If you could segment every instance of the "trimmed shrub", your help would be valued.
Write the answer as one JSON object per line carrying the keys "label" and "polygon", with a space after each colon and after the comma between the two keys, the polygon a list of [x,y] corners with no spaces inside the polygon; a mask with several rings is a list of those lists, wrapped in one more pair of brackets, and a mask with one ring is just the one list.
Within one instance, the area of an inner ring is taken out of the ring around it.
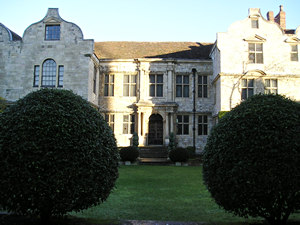
{"label": "trimmed shrub", "polygon": [[207,142],[204,153],[203,170],[203,175],[204,181],[212,196],[218,204],[226,210],[242,217],[263,217],[271,224],[285,224],[290,214],[300,208],[300,108],[300,104],[292,101],[279,95],[256,95],[243,102],[231,111],[226,114],[212,130]]}
{"label": "trimmed shrub", "polygon": [[196,150],[193,146],[189,146],[185,149],[187,149],[189,156],[189,158],[194,158],[196,155]]}
{"label": "trimmed shrub", "polygon": [[176,148],[170,151],[169,156],[170,160],[173,162],[187,162],[189,158],[189,154],[187,150],[187,149],[179,147],[177,148]]}
{"label": "trimmed shrub", "polygon": [[133,140],[132,145],[132,146],[136,148],[137,150],[138,148],[139,142],[139,138],[137,133],[135,131],[133,134],[132,142]]}
{"label": "trimmed shrub", "polygon": [[175,136],[173,132],[171,132],[169,136],[169,141],[168,150],[169,152],[177,147],[176,140]]}
{"label": "trimmed shrub", "polygon": [[106,200],[115,184],[118,174],[118,168],[119,154],[113,134],[101,115],[85,100],[69,91],[53,89],[43,89],[29,94],[10,107],[0,115],[0,171],[1,177],[0,194],[0,204],[7,210],[21,214],[38,215],[46,222],[51,215],[62,215],[71,211],[78,211],[100,203]]}
{"label": "trimmed shrub", "polygon": [[120,149],[120,153],[121,161],[128,161],[132,162],[136,161],[136,160],[139,156],[139,152],[137,148],[132,146],[128,146],[130,147],[124,147]]}

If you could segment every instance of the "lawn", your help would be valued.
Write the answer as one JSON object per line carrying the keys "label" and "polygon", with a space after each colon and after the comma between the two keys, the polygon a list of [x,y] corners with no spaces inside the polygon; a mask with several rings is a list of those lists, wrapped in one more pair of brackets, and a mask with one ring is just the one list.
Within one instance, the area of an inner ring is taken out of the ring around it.
{"label": "lawn", "polygon": [[[262,224],[262,220],[256,219],[245,219],[233,216],[220,209],[213,200],[203,184],[202,177],[202,167],[154,166],[122,166],[119,171],[120,173],[116,188],[105,203],[96,206],[75,214],[76,217],[86,218],[94,222],[118,220],[148,220],[171,221],[184,221],[207,222],[208,224],[231,225]],[[300,214],[290,216],[291,221],[300,222]]]}

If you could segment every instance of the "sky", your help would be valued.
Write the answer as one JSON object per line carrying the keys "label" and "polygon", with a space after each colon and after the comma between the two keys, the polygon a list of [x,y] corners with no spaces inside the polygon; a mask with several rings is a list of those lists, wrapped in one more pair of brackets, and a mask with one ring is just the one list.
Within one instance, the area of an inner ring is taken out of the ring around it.
{"label": "sky", "polygon": [[300,24],[300,0],[194,0],[0,0],[0,22],[16,33],[22,36],[26,28],[32,24],[41,20],[45,17],[48,8],[59,8],[60,15],[64,20],[75,23],[82,29],[85,39],[93,39],[97,41],[172,41],[215,42],[217,32],[226,32],[228,28],[233,22],[245,19],[248,15],[248,8],[260,8],[262,15],[266,18],[267,11],[273,11],[275,16],[279,11],[279,6],[283,5],[287,17],[286,21],[288,29],[296,29]]}

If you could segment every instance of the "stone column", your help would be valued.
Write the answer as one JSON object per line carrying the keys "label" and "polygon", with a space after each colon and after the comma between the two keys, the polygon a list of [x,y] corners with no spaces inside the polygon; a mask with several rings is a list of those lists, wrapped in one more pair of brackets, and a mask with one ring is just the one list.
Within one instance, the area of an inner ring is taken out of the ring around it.
{"label": "stone column", "polygon": [[167,83],[166,81],[167,85],[167,101],[174,101],[173,86],[173,78],[172,74],[173,76],[174,64],[171,62],[169,62],[167,68]]}

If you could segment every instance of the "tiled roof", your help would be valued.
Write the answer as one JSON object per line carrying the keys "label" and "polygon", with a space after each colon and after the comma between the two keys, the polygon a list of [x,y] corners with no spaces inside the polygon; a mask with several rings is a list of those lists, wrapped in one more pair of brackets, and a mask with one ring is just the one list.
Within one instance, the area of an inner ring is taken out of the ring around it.
{"label": "tiled roof", "polygon": [[0,26],[4,27],[8,32],[10,36],[10,40],[13,41],[23,40],[22,39],[18,34],[17,34],[11,30],[1,23],[0,22]]}
{"label": "tiled roof", "polygon": [[95,42],[95,53],[99,59],[124,59],[147,58],[164,58],[187,59],[209,59],[209,54],[212,47],[213,43],[184,42]]}

